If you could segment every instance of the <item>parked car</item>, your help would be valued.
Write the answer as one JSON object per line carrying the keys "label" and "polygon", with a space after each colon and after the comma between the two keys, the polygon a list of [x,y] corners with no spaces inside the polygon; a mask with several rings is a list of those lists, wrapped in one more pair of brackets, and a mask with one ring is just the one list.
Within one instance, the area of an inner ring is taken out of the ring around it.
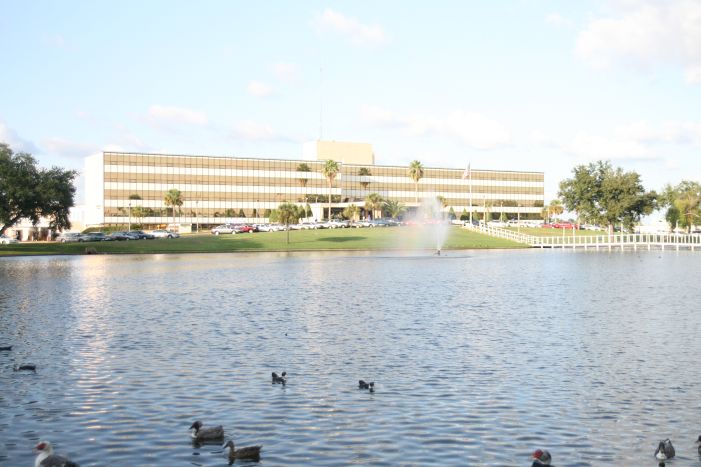
{"label": "parked car", "polygon": [[83,238],[83,241],[113,241],[114,239],[107,235],[103,232],[89,232],[91,233],[82,234]]}
{"label": "parked car", "polygon": [[156,238],[178,238],[180,237],[179,233],[172,231],[164,229],[156,229],[158,230],[154,230],[150,233]]}
{"label": "parked car", "polygon": [[18,243],[18,240],[15,238],[9,237],[4,234],[3,234],[1,235],[0,236],[0,244],[9,244]]}
{"label": "parked car", "polygon": [[155,236],[149,233],[139,230],[133,230],[128,232],[130,234],[137,237],[139,239],[153,239],[156,237]]}
{"label": "parked car", "polygon": [[59,235],[55,240],[62,243],[75,242],[83,242],[84,240],[83,234],[76,232],[64,232]]}
{"label": "parked car", "polygon": [[234,233],[253,233],[255,230],[253,226],[245,224],[238,224],[240,225],[233,225]]}
{"label": "parked car", "polygon": [[211,233],[215,235],[226,234],[234,234],[235,230],[232,225],[227,224],[223,224],[218,226],[211,229]]}
{"label": "parked car", "polygon": [[117,231],[109,234],[108,236],[112,238],[113,240],[118,241],[122,241],[135,240],[139,238],[125,231]]}
{"label": "parked car", "polygon": [[335,219],[330,221],[327,224],[328,228],[334,229],[339,228],[347,228],[350,226],[350,222],[346,220],[339,220]]}

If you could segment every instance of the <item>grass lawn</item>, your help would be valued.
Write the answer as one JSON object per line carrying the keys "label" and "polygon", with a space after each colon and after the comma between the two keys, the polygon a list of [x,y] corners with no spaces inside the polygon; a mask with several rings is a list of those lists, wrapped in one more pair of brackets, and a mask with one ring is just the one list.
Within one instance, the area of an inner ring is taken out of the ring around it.
{"label": "grass lawn", "polygon": [[[92,247],[100,254],[203,253],[229,252],[242,251],[293,251],[316,250],[435,250],[437,242],[435,235],[426,227],[414,226],[403,227],[289,231],[289,245],[286,232],[264,232],[216,236],[206,233],[185,235],[177,239],[164,239],[110,242],[66,243],[33,242],[4,245],[0,245],[0,256],[17,255],[47,255],[84,254],[86,249]],[[443,249],[477,249],[526,248],[526,245],[491,237],[455,226],[448,226]]]}

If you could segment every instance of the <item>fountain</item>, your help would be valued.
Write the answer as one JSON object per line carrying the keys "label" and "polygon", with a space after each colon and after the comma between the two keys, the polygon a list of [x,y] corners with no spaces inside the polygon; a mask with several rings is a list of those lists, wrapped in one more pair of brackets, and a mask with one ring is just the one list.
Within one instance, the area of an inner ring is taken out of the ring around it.
{"label": "fountain", "polygon": [[449,230],[449,225],[441,209],[443,204],[435,197],[427,197],[422,199],[420,204],[416,212],[416,216],[414,220],[425,230],[429,239],[435,239],[435,256],[441,256],[441,251],[447,237]]}

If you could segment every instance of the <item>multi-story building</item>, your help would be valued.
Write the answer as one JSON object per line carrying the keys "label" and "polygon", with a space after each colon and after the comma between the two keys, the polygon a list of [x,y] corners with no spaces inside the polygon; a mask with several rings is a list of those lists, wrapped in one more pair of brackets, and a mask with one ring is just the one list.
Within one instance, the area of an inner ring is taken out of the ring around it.
{"label": "multi-story building", "polygon": [[[444,212],[459,215],[471,212],[478,218],[484,211],[496,218],[503,212],[510,218],[535,218],[539,216],[544,203],[544,173],[538,172],[423,167],[423,175],[416,184],[409,175],[408,166],[390,166],[376,165],[370,144],[326,142],[319,141],[304,145],[304,159],[298,160],[113,152],[107,152],[86,158],[86,224],[125,224],[129,221],[152,225],[174,222],[207,225],[229,222],[264,222],[272,211],[285,201],[311,208],[313,218],[320,219],[327,217],[325,209],[330,195],[333,216],[340,214],[346,206],[353,204],[362,209],[369,194],[376,193],[386,200],[395,200],[405,205],[410,213],[425,200],[441,199]],[[328,158],[338,162],[339,172],[330,188],[321,170]],[[165,192],[175,188],[181,193],[182,205],[175,208],[165,205]]]}

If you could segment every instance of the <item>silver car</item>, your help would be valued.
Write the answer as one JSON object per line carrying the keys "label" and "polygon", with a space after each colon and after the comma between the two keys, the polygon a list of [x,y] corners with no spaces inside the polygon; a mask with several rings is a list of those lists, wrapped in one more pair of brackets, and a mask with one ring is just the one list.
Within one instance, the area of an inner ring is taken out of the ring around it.
{"label": "silver car", "polygon": [[226,234],[235,234],[236,232],[233,225],[225,224],[218,226],[211,229],[211,233],[215,235]]}
{"label": "silver car", "polygon": [[0,236],[0,244],[11,244],[18,243],[18,241],[16,238],[12,238],[3,234],[1,235]]}
{"label": "silver car", "polygon": [[176,232],[163,229],[157,229],[159,230],[154,230],[150,233],[156,238],[178,238],[180,237],[179,233]]}

